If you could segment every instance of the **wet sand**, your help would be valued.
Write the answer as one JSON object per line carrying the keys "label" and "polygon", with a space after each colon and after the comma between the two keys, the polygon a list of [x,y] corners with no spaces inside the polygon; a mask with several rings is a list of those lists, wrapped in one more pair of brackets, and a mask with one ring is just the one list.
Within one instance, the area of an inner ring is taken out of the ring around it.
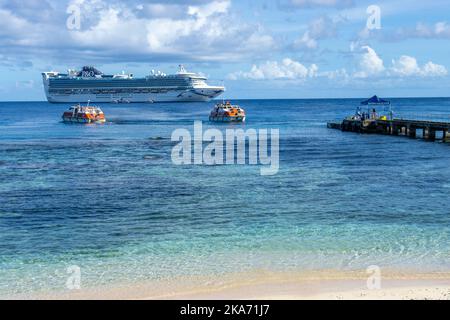
{"label": "wet sand", "polygon": [[278,273],[263,271],[258,271],[252,273],[229,275],[214,279],[201,278],[201,277],[148,282],[99,286],[95,288],[59,292],[43,293],[31,296],[14,297],[12,298],[51,299],[136,299],[181,300],[185,299],[194,300],[200,299],[275,300],[281,299],[294,300],[318,300],[322,299],[333,300],[356,300],[379,299],[391,300],[416,299],[450,299],[450,273],[414,273],[386,272],[382,274],[380,286],[368,288],[367,281],[369,275],[364,271],[353,271],[349,272],[335,271],[326,271],[291,273]]}

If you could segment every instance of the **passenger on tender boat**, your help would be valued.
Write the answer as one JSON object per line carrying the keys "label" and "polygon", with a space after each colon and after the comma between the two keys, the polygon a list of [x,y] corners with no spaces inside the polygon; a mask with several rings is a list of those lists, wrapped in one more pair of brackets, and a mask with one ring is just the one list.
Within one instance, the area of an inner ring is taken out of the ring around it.
{"label": "passenger on tender boat", "polygon": [[233,105],[228,101],[225,103],[220,103],[216,104],[210,114],[209,119],[210,121],[221,122],[244,122],[246,117],[244,109],[237,105]]}

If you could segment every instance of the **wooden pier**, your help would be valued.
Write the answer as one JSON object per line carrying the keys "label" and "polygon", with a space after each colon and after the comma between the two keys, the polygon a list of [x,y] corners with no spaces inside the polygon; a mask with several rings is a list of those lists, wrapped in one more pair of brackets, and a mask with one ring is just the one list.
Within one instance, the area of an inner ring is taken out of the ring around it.
{"label": "wooden pier", "polygon": [[434,141],[438,140],[446,142],[450,142],[450,122],[440,122],[417,120],[406,120],[402,119],[384,120],[360,120],[346,119],[340,122],[329,122],[327,125],[328,128],[337,129],[344,131],[363,133],[390,135],[399,136],[406,136],[412,138],[418,138],[418,130],[422,133],[422,138],[428,141]]}

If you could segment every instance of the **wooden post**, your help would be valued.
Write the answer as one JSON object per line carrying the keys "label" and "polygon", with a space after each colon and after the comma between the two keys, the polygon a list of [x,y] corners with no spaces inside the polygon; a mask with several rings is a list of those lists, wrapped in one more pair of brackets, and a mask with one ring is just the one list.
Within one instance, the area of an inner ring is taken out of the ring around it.
{"label": "wooden post", "polygon": [[407,127],[406,126],[402,126],[401,129],[402,136],[403,135],[405,135],[406,137],[407,133]]}
{"label": "wooden post", "polygon": [[425,139],[430,141],[434,141],[436,138],[436,131],[430,127],[426,127],[425,130],[426,130],[426,134],[424,136]]}
{"label": "wooden post", "polygon": [[436,140],[436,132],[435,130],[430,128],[429,135],[429,140],[433,141]]}
{"label": "wooden post", "polygon": [[385,134],[390,134],[391,126],[392,123],[390,122],[391,123],[386,123],[385,128]]}
{"label": "wooden post", "polygon": [[444,129],[443,132],[443,141],[446,142],[450,142],[450,138],[449,129]]}
{"label": "wooden post", "polygon": [[399,131],[398,133],[398,127],[394,124],[392,124],[392,129],[391,134],[394,135],[398,135]]}
{"label": "wooden post", "polygon": [[407,132],[408,130],[408,136],[411,138],[416,138],[416,133],[417,135],[416,128],[412,126],[409,126]]}

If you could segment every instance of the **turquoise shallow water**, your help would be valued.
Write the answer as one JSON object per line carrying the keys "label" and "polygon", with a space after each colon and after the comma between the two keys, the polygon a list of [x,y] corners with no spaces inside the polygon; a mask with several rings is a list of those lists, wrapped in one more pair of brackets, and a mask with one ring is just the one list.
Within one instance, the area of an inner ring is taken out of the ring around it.
{"label": "turquoise shallow water", "polygon": [[[101,105],[110,121],[105,125],[67,125],[60,122],[60,115],[69,105],[52,105],[44,102],[0,103],[0,297],[46,290],[63,290],[67,276],[66,267],[73,265],[81,266],[83,286],[172,278],[176,276],[217,275],[256,269],[291,271],[324,269],[353,270],[376,264],[383,268],[417,271],[450,271],[450,145],[396,137],[344,133],[326,128],[326,121],[353,113],[359,100],[237,100],[248,112],[246,125],[214,125],[205,121],[213,104]],[[260,176],[258,166],[227,165],[219,166],[174,166],[169,158],[174,144],[169,140],[173,130],[179,128],[193,129],[193,120],[204,120],[203,128],[278,128],[280,132],[280,170],[276,176]],[[394,99],[392,105],[398,114],[450,119],[450,99]]]}

